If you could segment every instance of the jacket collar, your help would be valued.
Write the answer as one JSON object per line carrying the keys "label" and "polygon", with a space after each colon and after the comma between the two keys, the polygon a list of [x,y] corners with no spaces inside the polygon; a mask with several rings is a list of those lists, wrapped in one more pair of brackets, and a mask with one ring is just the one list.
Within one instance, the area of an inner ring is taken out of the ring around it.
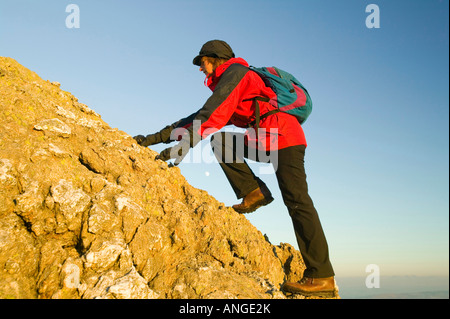
{"label": "jacket collar", "polygon": [[248,67],[249,65],[244,59],[240,58],[232,58],[218,67],[216,69],[205,81],[207,86],[213,91],[218,82],[221,76],[227,69],[230,65],[237,63],[245,66]]}

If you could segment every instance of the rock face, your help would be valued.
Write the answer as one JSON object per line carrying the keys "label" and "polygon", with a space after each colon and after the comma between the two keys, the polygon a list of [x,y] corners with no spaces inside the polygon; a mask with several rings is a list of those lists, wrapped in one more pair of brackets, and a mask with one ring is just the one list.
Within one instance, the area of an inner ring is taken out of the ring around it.
{"label": "rock face", "polygon": [[273,246],[245,217],[226,207],[205,192],[190,186],[177,168],[169,168],[166,163],[155,159],[156,152],[140,146],[126,133],[109,127],[97,113],[78,101],[73,95],[60,89],[58,83],[45,81],[10,58],[0,58],[0,298],[287,298],[279,289],[285,280],[300,280],[304,267],[300,253],[288,244]]}

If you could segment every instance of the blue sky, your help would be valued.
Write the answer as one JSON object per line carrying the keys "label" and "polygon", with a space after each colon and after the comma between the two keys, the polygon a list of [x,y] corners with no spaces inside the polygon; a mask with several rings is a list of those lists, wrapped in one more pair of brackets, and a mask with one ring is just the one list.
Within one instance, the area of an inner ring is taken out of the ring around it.
{"label": "blue sky", "polygon": [[[448,1],[424,0],[267,1],[124,1],[0,0],[0,55],[13,58],[45,79],[56,81],[101,115],[108,124],[132,135],[153,133],[200,108],[211,93],[203,84],[204,77],[192,63],[202,44],[210,39],[222,39],[229,43],[236,54],[256,66],[277,66],[292,73],[308,88],[314,103],[314,110],[304,127],[308,143],[306,165],[310,190],[328,239],[332,261],[338,276],[366,276],[365,269],[368,264],[378,264],[382,275],[448,276],[449,262],[449,139],[449,52]],[[261,174],[262,178],[272,190],[276,201],[246,217],[275,244],[282,242],[296,243],[290,219],[282,200],[275,177],[270,174]],[[181,172],[193,186],[206,190],[220,201],[230,206],[238,201],[217,163],[186,163],[180,165]],[[366,5],[376,3],[380,10],[380,28],[366,28]],[[66,28],[66,5],[77,4],[80,10],[80,28]],[[203,141],[195,151],[208,152],[208,141]],[[152,147],[158,151],[165,149],[164,145]],[[257,175],[261,166],[252,164]]]}

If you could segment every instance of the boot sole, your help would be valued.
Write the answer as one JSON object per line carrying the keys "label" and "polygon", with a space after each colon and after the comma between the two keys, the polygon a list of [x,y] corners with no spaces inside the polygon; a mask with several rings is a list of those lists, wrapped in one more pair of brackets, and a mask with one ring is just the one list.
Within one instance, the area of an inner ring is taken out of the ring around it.
{"label": "boot sole", "polygon": [[235,209],[235,211],[241,214],[246,214],[251,213],[255,211],[259,208],[263,206],[265,206],[271,203],[274,199],[275,198],[271,197],[269,198],[265,198],[265,199],[258,202],[253,206],[248,208],[249,209]]}
{"label": "boot sole", "polygon": [[308,297],[317,297],[328,298],[332,298],[337,296],[337,290],[327,291],[323,291],[311,292],[296,290],[282,290],[286,293],[293,294],[299,294]]}
{"label": "boot sole", "polygon": [[325,291],[323,292],[289,292],[292,294],[297,294],[302,295],[308,297],[314,297],[329,298],[333,298],[337,296],[335,291]]}

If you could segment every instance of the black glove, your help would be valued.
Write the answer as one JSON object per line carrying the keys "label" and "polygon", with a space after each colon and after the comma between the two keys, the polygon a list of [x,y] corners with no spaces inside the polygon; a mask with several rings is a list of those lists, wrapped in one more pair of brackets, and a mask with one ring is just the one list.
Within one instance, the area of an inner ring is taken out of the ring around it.
{"label": "black glove", "polygon": [[138,135],[134,137],[133,137],[139,145],[146,147],[152,145],[157,144],[162,142],[160,132],[156,133],[147,135],[146,137],[142,135]]}
{"label": "black glove", "polygon": [[146,136],[140,135],[136,135],[138,136],[134,136],[133,139],[135,139],[138,144],[141,145],[142,145],[143,141],[144,143],[145,137]]}
{"label": "black glove", "polygon": [[178,144],[172,147],[166,149],[161,152],[160,155],[156,156],[155,160],[161,160],[166,161],[170,159],[175,159],[174,165],[176,166],[182,161],[189,151],[191,145],[189,139],[182,139]]}

